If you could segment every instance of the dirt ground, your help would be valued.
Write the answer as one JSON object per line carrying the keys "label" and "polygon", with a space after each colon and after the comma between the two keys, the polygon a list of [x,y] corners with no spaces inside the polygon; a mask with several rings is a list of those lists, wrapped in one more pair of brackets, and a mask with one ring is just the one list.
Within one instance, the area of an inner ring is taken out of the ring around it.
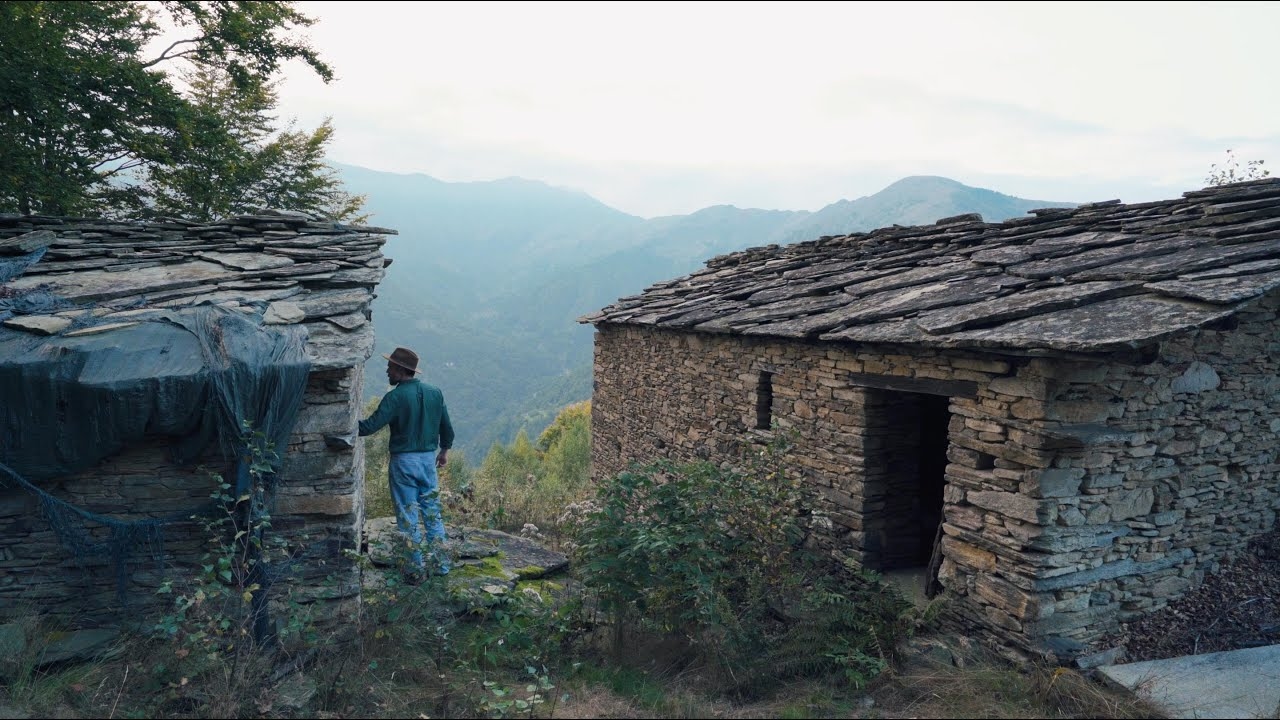
{"label": "dirt ground", "polygon": [[1228,563],[1223,563],[1216,574],[1207,577],[1201,586],[1162,610],[1121,626],[1120,630],[1099,643],[1100,647],[1126,646],[1126,660],[1132,662],[1280,644],[1280,527],[1251,542],[1245,550]]}

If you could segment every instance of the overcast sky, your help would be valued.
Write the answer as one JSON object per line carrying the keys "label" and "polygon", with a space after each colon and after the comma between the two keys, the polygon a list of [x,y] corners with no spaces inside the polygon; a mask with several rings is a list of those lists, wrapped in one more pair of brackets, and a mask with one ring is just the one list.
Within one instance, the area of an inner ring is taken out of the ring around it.
{"label": "overcast sky", "polygon": [[687,213],[713,204],[805,211],[871,194],[907,175],[936,175],[1030,199],[1080,202],[1119,198],[1128,203],[1167,198],[1203,185],[1211,163],[1222,163],[1231,147],[1241,162],[1260,158],[1280,166],[1280,2],[1226,3],[801,3],[527,3],[299,2],[299,8],[319,21],[309,31],[314,46],[335,69],[338,79],[326,85],[300,65],[290,65],[280,94],[282,114],[310,129],[330,115],[336,128],[330,159],[378,170],[428,175],[451,182],[520,176],[583,191],[618,209],[644,217]]}

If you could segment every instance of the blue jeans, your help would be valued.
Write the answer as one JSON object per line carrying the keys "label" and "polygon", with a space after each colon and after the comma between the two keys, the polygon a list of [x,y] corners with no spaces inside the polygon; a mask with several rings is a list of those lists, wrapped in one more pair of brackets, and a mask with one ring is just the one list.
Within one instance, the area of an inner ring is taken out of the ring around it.
{"label": "blue jeans", "polygon": [[410,544],[409,560],[412,568],[421,571],[426,569],[423,554],[423,540],[419,523],[420,514],[426,533],[426,540],[436,571],[443,575],[448,572],[452,563],[444,546],[446,535],[439,502],[436,451],[428,452],[390,454],[389,466],[389,487],[397,518],[398,527]]}

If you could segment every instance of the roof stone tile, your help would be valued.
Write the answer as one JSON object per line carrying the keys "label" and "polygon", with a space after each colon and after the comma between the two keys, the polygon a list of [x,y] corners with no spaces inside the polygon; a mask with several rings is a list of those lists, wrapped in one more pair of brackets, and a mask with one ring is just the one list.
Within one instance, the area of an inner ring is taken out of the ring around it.
{"label": "roof stone tile", "polygon": [[1262,294],[1280,287],[1280,179],[1266,179],[1186,192],[1181,198],[1126,205],[1114,199],[1075,207],[1032,210],[1028,216],[994,224],[969,215],[945,218],[932,225],[883,228],[867,233],[823,237],[790,245],[758,247],[709,259],[701,271],[663,282],[578,320],[592,324],[629,323],[729,334],[1011,351],[1093,353],[1146,347],[1171,335],[1225,318]]}

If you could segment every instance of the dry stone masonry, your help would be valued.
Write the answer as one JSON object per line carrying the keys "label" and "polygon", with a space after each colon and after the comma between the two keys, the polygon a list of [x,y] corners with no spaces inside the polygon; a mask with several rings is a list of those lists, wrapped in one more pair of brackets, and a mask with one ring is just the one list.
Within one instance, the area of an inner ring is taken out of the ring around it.
{"label": "dry stone masonry", "polygon": [[1280,181],[1266,180],[1185,193],[1181,199],[1132,205],[1111,202],[1044,211],[996,225],[968,215],[921,227],[896,227],[786,246],[757,248],[712,259],[701,272],[657,285],[582,319],[596,325],[593,460],[598,477],[659,456],[732,462],[741,450],[783,431],[795,431],[791,461],[815,494],[810,540],[873,570],[930,567],[947,595],[946,617],[1021,657],[1069,657],[1085,651],[1119,622],[1162,607],[1194,587],[1223,560],[1275,524],[1280,505],[1280,324]]}
{"label": "dry stone masonry", "polygon": [[[299,213],[264,211],[207,224],[170,220],[140,222],[0,215],[0,260],[10,260],[10,278],[0,272],[0,301],[45,293],[61,302],[41,312],[28,304],[2,314],[4,329],[40,336],[53,353],[62,338],[126,327],[165,311],[211,303],[259,320],[264,327],[298,325],[306,330],[306,351],[311,367],[301,410],[285,449],[270,531],[285,541],[296,559],[287,590],[293,600],[313,607],[320,622],[342,617],[358,598],[359,578],[342,551],[358,548],[363,518],[361,445],[330,447],[324,437],[353,433],[359,411],[362,367],[374,348],[370,302],[388,264],[381,251],[388,229],[337,224]],[[165,528],[162,565],[142,565],[129,576],[131,607],[122,608],[108,560],[96,557],[77,564],[57,538],[32,494],[0,482],[0,623],[35,610],[73,626],[100,627],[147,614],[165,600],[154,593],[163,578],[193,568],[208,544],[208,532],[190,522]],[[164,438],[154,438],[127,448],[85,472],[43,483],[41,489],[84,510],[124,520],[163,516],[208,503],[218,459],[210,453],[207,465],[174,466]],[[13,275],[14,259],[35,258]]]}

